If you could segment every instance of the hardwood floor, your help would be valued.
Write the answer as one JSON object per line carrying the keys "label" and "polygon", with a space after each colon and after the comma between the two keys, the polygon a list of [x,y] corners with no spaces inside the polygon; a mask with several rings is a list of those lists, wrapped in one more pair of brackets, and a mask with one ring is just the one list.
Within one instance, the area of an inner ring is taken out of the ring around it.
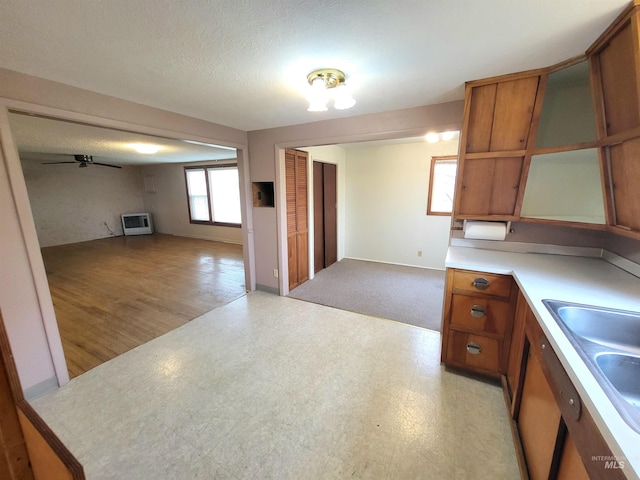
{"label": "hardwood floor", "polygon": [[246,294],[242,246],[238,245],[159,234],[152,235],[109,238],[67,245],[43,248],[42,252],[70,377],[75,377],[94,367],[176,328],[213,309]]}

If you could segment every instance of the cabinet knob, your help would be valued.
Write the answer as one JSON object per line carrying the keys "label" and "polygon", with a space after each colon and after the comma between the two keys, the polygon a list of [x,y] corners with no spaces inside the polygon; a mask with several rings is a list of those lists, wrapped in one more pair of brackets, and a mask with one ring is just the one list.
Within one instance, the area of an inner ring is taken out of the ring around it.
{"label": "cabinet knob", "polygon": [[481,277],[477,277],[479,278],[474,279],[472,283],[473,287],[474,287],[479,290],[486,290],[489,286],[489,280],[486,280],[488,279]]}
{"label": "cabinet knob", "polygon": [[481,318],[485,316],[486,312],[485,308],[481,305],[473,305],[470,310],[471,315],[476,318]]}
{"label": "cabinet knob", "polygon": [[475,355],[480,354],[482,350],[481,346],[475,342],[469,342],[466,346],[467,351],[472,354]]}

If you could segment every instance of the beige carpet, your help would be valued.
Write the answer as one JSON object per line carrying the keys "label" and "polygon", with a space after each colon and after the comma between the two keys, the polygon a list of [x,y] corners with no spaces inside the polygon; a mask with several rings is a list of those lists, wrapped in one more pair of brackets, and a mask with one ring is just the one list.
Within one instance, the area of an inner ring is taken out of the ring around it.
{"label": "beige carpet", "polygon": [[444,271],[348,259],[344,259],[315,274],[314,279],[308,281],[291,291],[289,296],[298,299],[355,312],[393,320],[437,331],[441,329],[442,306],[445,275]]}

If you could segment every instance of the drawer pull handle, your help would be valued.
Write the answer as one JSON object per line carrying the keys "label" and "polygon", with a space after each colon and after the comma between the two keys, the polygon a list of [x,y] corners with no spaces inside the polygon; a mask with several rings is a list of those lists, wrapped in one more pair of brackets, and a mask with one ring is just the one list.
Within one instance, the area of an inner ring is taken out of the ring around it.
{"label": "drawer pull handle", "polygon": [[474,279],[472,283],[473,287],[474,287],[479,290],[486,290],[489,286],[489,281],[485,278],[479,277],[475,279]]}
{"label": "drawer pull handle", "polygon": [[485,316],[486,312],[485,308],[481,305],[473,305],[470,310],[471,315],[475,318],[481,318]]}
{"label": "drawer pull handle", "polygon": [[469,342],[466,346],[468,352],[474,355],[480,354],[482,350],[481,346],[478,344],[474,342]]}

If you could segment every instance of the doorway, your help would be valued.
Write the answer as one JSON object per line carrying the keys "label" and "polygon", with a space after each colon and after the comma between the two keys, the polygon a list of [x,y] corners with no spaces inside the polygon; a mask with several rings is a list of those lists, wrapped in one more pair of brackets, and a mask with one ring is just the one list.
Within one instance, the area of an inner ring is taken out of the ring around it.
{"label": "doorway", "polygon": [[[10,126],[17,148],[39,249],[44,263],[48,293],[52,298],[55,315],[51,324],[59,333],[68,377],[74,377],[245,293],[253,287],[243,249],[247,219],[234,227],[195,224],[189,220],[184,166],[214,162],[235,165],[238,170],[240,191],[247,183],[241,150],[85,124],[49,117],[9,112]],[[121,213],[151,212],[156,233],[152,235],[124,236],[121,224]],[[151,144],[161,147],[159,155],[142,157],[131,150],[135,144]],[[76,153],[88,154],[86,162],[79,162]]]}
{"label": "doorway", "polygon": [[314,225],[314,274],[336,262],[338,257],[337,248],[337,165],[318,161],[313,161],[313,168]]}

